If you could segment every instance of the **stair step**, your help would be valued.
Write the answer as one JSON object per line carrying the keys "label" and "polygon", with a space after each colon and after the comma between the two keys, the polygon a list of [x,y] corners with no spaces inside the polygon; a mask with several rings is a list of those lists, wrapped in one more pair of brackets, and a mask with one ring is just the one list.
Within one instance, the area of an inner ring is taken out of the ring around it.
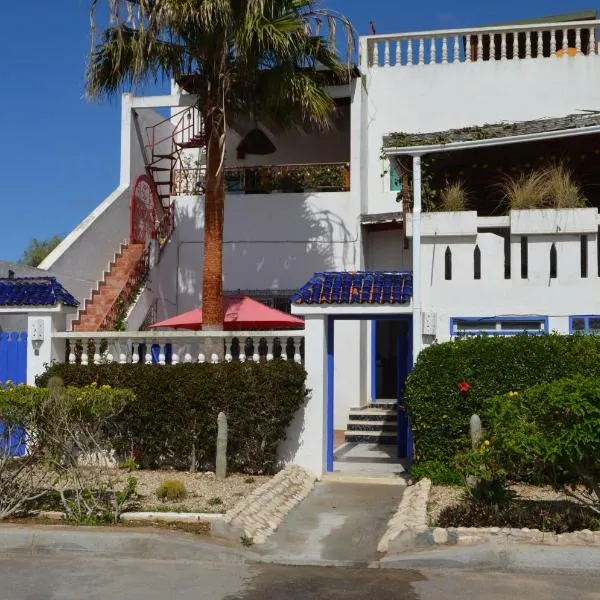
{"label": "stair step", "polygon": [[382,433],[367,431],[354,431],[345,433],[345,441],[349,443],[367,443],[390,444],[395,444],[397,439],[395,434],[387,433]]}
{"label": "stair step", "polygon": [[367,431],[383,433],[384,432],[390,432],[395,433],[397,428],[397,423],[390,421],[356,421],[348,423],[346,432]]}
{"label": "stair step", "polygon": [[395,421],[397,418],[397,411],[393,411],[382,409],[370,409],[356,410],[351,410],[349,414],[349,421],[359,421],[366,420],[370,421],[375,420],[390,420]]}

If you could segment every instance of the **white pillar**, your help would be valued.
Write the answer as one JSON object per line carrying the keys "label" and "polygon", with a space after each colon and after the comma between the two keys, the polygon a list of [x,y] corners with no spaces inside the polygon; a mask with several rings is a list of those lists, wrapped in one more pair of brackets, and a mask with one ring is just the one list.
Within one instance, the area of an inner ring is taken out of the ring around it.
{"label": "white pillar", "polygon": [[422,197],[422,181],[421,158],[420,154],[413,156],[413,203],[412,226],[413,230],[412,251],[413,283],[413,292],[412,296],[413,310],[413,364],[415,363],[422,347],[422,317],[421,294],[421,233],[420,229],[421,223]]}
{"label": "white pillar", "polygon": [[121,110],[121,150],[120,173],[120,185],[126,187],[130,185],[132,181],[131,166],[131,153],[132,131],[132,103],[133,95],[130,93],[125,93],[122,95]]}
{"label": "white pillar", "polygon": [[66,345],[64,339],[56,339],[53,334],[57,331],[66,331],[66,312],[52,311],[54,312],[29,312],[28,318],[27,365],[27,385],[35,385],[35,378],[45,372],[47,366],[54,361],[64,362]]}
{"label": "white pillar", "polygon": [[305,368],[307,372],[306,388],[311,390],[309,397],[304,406],[298,411],[294,420],[288,429],[286,441],[279,447],[279,455],[285,462],[293,462],[309,470],[319,477],[326,471],[327,461],[327,392],[328,381],[327,370],[327,317],[322,314],[305,316]]}

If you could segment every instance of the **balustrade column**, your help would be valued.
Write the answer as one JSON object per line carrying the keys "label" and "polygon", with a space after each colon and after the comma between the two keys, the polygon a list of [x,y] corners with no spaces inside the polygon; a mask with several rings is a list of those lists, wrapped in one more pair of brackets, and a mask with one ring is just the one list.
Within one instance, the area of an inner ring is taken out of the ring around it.
{"label": "balustrade column", "polygon": [[420,37],[422,38],[419,38],[419,42],[418,57],[417,64],[420,65],[424,64],[425,60],[424,38]]}
{"label": "balustrade column", "polygon": [[94,348],[93,361],[95,365],[96,365],[100,364],[101,358],[101,356],[99,350],[100,345],[101,341],[97,339],[92,339],[92,341]]}
{"label": "balustrade column", "polygon": [[445,35],[442,38],[442,63],[446,65],[449,61],[448,60],[448,39]]}
{"label": "balustrade column", "polygon": [[430,52],[429,63],[431,64],[435,64],[436,62],[436,39],[437,38],[433,37],[430,40]]}
{"label": "balustrade column", "polygon": [[550,38],[550,57],[555,59],[556,55],[556,30],[552,29],[551,31]]}
{"label": "balustrade column", "polygon": [[390,44],[389,40],[385,40],[384,43],[384,67],[389,67],[390,65]]}
{"label": "balustrade column", "polygon": [[543,56],[543,32],[538,30],[537,35],[537,58],[542,60]]}
{"label": "balustrade column", "polygon": [[528,31],[526,32],[525,33],[525,58],[528,59],[532,58],[532,48],[531,37],[532,33]]}
{"label": "balustrade column", "polygon": [[409,38],[407,48],[407,65],[413,65],[413,40]]}
{"label": "balustrade column", "polygon": [[400,65],[401,67],[401,41],[399,38],[396,42],[395,66],[399,67]]}
{"label": "balustrade column", "polygon": [[82,340],[82,342],[81,365],[85,366],[89,364],[88,355],[88,339]]}
{"label": "balustrade column", "polygon": [[379,44],[377,40],[373,40],[372,42],[373,52],[373,66],[379,66]]}
{"label": "balustrade column", "polygon": [[[507,61],[507,35],[504,31],[501,35],[501,40],[500,57],[501,61]],[[513,40],[513,58],[518,55],[518,37],[514,35]],[[517,53],[514,47],[516,41],[517,47]]]}
{"label": "balustrade column", "polygon": [[481,34],[477,34],[477,60],[482,62],[483,58],[483,35]]}
{"label": "balustrade column", "polygon": [[459,37],[458,35],[454,35],[453,57],[453,63],[460,62],[460,52]]}
{"label": "balustrade column", "polygon": [[303,337],[296,337],[295,336],[294,341],[295,348],[294,361],[299,364],[302,364],[301,345],[304,339]]}
{"label": "balustrade column", "polygon": [[472,62],[472,46],[471,35],[467,35],[466,37],[465,52],[465,62],[469,63]]}
{"label": "balustrade column", "polygon": [[576,34],[575,44],[576,52],[577,55],[582,55],[581,31],[581,30],[582,29],[578,28],[577,28],[575,32]]}
{"label": "balustrade column", "polygon": [[563,53],[562,56],[564,58],[568,58],[568,30],[564,29],[563,31],[562,29],[562,49]]}

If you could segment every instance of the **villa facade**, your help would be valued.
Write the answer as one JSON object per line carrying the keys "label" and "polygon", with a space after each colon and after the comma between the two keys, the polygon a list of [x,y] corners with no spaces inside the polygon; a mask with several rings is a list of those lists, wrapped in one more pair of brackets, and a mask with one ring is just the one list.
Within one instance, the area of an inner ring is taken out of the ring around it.
{"label": "villa facade", "polygon": [[[335,316],[335,335],[330,352],[336,359],[328,368],[325,354],[310,360],[311,345],[304,347],[308,372],[329,369],[336,386],[328,388],[322,379],[313,397],[324,406],[326,393],[333,394],[328,413],[315,432],[346,428],[352,409],[398,400],[413,360],[424,346],[466,334],[564,333],[600,331],[600,188],[594,176],[600,160],[600,60],[598,53],[596,15],[585,13],[525,24],[360,37],[358,66],[328,88],[338,107],[328,132],[318,132],[302,122],[285,133],[267,120],[256,125],[275,147],[269,154],[254,153],[251,121],[230,121],[227,140],[224,287],[227,294],[243,293],[281,309],[306,315],[308,332],[315,317]],[[157,97],[122,96],[121,185],[42,262],[80,302],[80,311],[69,317],[67,329],[97,337],[119,319],[131,333],[201,304],[203,205],[200,189],[205,165],[202,125],[181,80],[168,95]],[[502,178],[552,164],[566,164],[588,201],[586,208],[510,210],[497,187]],[[468,210],[445,212],[432,210],[444,185],[457,180],[467,189]],[[131,301],[123,315],[118,315],[117,299],[124,289]],[[396,439],[396,431],[377,435]],[[170,109],[167,119],[157,111]]]}

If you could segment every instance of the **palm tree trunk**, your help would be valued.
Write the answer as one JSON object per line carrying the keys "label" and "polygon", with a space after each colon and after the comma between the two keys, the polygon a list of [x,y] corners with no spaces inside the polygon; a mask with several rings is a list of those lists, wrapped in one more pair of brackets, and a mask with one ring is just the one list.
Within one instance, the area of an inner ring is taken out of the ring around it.
{"label": "palm tree trunk", "polygon": [[207,152],[207,162],[204,215],[204,250],[202,296],[203,330],[222,330],[224,317],[222,297],[223,293],[223,239],[224,217],[224,200],[225,196],[223,167],[221,163],[223,139],[222,122],[220,118],[214,119],[214,113],[206,118]]}

